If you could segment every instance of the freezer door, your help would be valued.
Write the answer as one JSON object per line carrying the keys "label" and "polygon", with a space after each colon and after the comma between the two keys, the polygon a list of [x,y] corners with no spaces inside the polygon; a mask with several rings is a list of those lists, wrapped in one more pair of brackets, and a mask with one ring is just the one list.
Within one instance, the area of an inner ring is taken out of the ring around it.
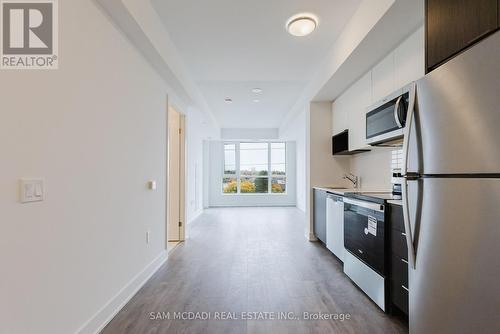
{"label": "freezer door", "polygon": [[409,270],[409,319],[410,333],[415,334],[440,333],[500,333],[500,249],[500,179],[444,178],[426,178],[416,181],[409,181],[409,201],[412,214],[410,219],[416,240],[416,270]]}
{"label": "freezer door", "polygon": [[500,32],[497,32],[483,41],[429,74],[417,82],[414,122],[410,138],[408,171],[423,174],[457,174],[500,173],[500,60]]}

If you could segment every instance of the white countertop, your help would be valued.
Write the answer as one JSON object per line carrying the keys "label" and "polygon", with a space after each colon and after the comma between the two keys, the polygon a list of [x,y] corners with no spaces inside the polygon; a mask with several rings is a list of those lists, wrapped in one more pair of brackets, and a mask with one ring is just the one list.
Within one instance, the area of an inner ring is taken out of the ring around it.
{"label": "white countertop", "polygon": [[344,195],[345,193],[356,192],[368,192],[366,193],[373,192],[377,193],[380,192],[391,192],[391,190],[383,189],[379,189],[357,188],[349,188],[338,186],[317,186],[312,188],[315,189],[321,190],[340,195]]}
{"label": "white countertop", "polygon": [[387,203],[401,206],[403,205],[402,202],[402,200],[388,200]]}
{"label": "white countertop", "polygon": [[338,186],[325,186],[323,187],[312,187],[315,189],[321,190],[336,194],[340,195],[344,195],[347,192],[352,192],[357,190],[353,188],[349,188]]}

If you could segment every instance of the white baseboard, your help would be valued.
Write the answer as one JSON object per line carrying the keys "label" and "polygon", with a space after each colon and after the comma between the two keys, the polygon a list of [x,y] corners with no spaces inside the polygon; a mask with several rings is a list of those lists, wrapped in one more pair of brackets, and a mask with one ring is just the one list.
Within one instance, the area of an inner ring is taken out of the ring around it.
{"label": "white baseboard", "polygon": [[201,209],[197,211],[193,214],[193,217],[186,223],[189,224],[196,220],[204,211],[205,210]]}
{"label": "white baseboard", "polygon": [[306,235],[305,236],[307,240],[312,242],[317,241],[318,241],[318,240],[314,234],[313,232],[306,232]]}
{"label": "white baseboard", "polygon": [[90,319],[75,333],[82,334],[95,334],[101,332],[104,328],[125,305],[165,262],[167,258],[167,252],[165,250],[139,273],[111,299]]}

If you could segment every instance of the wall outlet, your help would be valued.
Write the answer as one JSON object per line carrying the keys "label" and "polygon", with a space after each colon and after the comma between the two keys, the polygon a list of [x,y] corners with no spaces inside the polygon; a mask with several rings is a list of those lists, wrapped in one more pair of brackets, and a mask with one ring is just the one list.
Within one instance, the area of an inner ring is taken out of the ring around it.
{"label": "wall outlet", "polygon": [[150,231],[148,231],[150,230],[146,231],[146,243],[149,244],[150,242]]}

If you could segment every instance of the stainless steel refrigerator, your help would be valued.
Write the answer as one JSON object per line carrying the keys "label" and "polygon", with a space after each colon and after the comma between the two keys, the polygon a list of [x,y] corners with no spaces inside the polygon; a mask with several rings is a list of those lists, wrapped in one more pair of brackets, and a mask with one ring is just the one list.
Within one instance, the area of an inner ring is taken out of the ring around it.
{"label": "stainless steel refrigerator", "polygon": [[412,90],[405,134],[404,147],[405,160],[403,190],[403,207],[409,256],[409,322],[410,334],[447,333],[500,333],[500,32],[497,32],[427,75],[416,83]]}

